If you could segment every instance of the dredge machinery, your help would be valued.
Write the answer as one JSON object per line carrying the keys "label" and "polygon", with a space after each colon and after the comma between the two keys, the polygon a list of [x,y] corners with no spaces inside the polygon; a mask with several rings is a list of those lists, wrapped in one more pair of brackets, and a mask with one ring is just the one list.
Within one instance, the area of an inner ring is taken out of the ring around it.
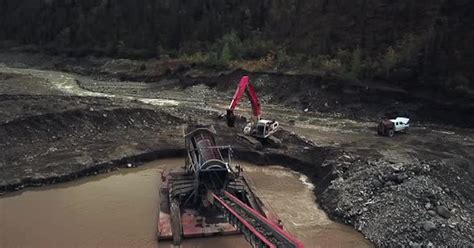
{"label": "dredge machinery", "polygon": [[284,230],[276,216],[270,212],[252,192],[242,173],[242,168],[233,164],[232,159],[232,150],[230,146],[220,146],[216,145],[214,128],[201,126],[187,129],[184,135],[187,154],[183,168],[162,174],[162,182],[160,190],[160,211],[158,229],[158,240],[171,239],[175,245],[179,245],[184,238],[242,233],[250,244],[254,247],[303,247],[302,243],[294,238]]}

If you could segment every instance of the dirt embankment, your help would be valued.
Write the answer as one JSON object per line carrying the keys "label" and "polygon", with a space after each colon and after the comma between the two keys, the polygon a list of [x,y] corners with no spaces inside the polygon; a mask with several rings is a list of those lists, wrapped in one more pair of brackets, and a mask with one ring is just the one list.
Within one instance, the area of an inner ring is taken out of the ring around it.
{"label": "dirt embankment", "polygon": [[[0,62],[13,67],[34,68],[67,72],[83,75],[78,82],[82,88],[92,91],[113,94],[120,94],[143,97],[168,97],[164,90],[179,90],[202,84],[210,87],[220,92],[228,92],[232,91],[242,75],[249,75],[258,92],[262,97],[263,104],[283,105],[289,107],[330,116],[343,117],[356,120],[375,121],[386,113],[397,112],[411,117],[412,122],[425,124],[434,123],[464,127],[474,127],[474,98],[469,95],[456,95],[443,91],[438,91],[434,88],[405,85],[395,85],[382,81],[355,81],[329,75],[294,75],[270,72],[253,72],[238,70],[221,71],[194,65],[184,61],[176,60],[142,60],[114,59],[90,57],[73,58],[61,56],[51,56],[40,54],[15,53],[3,51],[0,57]],[[223,95],[231,95],[222,93],[213,95],[221,99]]]}
{"label": "dirt embankment", "polygon": [[435,92],[428,88],[414,89],[390,86],[382,81],[376,82],[371,81],[363,82],[352,81],[330,76],[306,75],[293,75],[274,73],[257,73],[239,70],[219,73],[207,73],[200,68],[190,69],[183,71],[179,71],[173,75],[179,79],[179,84],[186,87],[198,84],[204,84],[222,91],[233,89],[242,75],[249,75],[258,92],[265,96],[264,101],[271,104],[284,105],[294,108],[316,112],[358,120],[376,120],[387,113],[398,112],[403,115],[411,116],[413,122],[420,123],[436,123],[453,125],[463,127],[474,127],[474,97],[458,97],[439,92]]}
{"label": "dirt embankment", "polygon": [[[151,106],[128,100],[99,97],[83,97],[65,94],[51,87],[44,87],[41,94],[29,94],[18,90],[7,92],[0,96],[0,146],[1,150],[0,163],[0,191],[14,190],[26,186],[67,180],[99,170],[113,169],[124,158],[131,158],[160,149],[156,153],[165,153],[176,154],[175,150],[180,150],[180,140],[178,134],[166,132],[185,122],[179,118],[165,112],[157,110]],[[32,82],[24,81],[24,76],[19,76],[15,82],[9,85],[16,85],[21,88],[26,85],[25,89],[36,89]]]}

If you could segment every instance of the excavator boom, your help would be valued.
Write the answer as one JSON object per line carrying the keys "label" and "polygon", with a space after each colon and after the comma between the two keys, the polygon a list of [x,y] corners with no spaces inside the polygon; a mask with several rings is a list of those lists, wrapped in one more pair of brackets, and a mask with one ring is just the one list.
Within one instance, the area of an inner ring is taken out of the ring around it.
{"label": "excavator boom", "polygon": [[271,136],[279,130],[279,123],[274,120],[265,120],[261,119],[261,108],[259,100],[253,86],[249,81],[249,77],[247,76],[242,77],[233,97],[232,101],[227,111],[226,118],[228,127],[235,127],[236,115],[235,117],[234,111],[241,99],[245,91],[248,96],[251,103],[253,115],[252,118],[243,129],[243,137],[248,141],[253,144],[259,144],[261,145],[256,145],[256,149],[262,147],[261,143],[256,139],[264,140],[267,144],[269,140],[276,145],[279,145],[281,142],[277,139]]}
{"label": "excavator boom", "polygon": [[254,88],[253,85],[250,84],[248,76],[242,77],[240,82],[233,97],[232,101],[227,111],[227,122],[229,126],[233,127],[235,124],[235,116],[233,112],[242,98],[244,92],[247,93],[251,103],[254,118],[258,121],[261,115],[261,109],[259,100]]}

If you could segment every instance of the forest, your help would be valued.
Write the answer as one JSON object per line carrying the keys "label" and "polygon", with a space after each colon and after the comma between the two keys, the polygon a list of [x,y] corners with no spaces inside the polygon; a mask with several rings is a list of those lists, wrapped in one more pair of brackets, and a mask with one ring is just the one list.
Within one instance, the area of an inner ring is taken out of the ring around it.
{"label": "forest", "polygon": [[473,18],[474,2],[467,0],[423,0],[419,1],[401,0],[280,0],[268,1],[246,0],[242,1],[222,0],[139,0],[135,1],[91,0],[22,0],[16,1],[0,0],[0,47],[19,47],[23,50],[65,54],[69,56],[83,56],[87,55],[135,58],[180,58],[207,65],[223,67],[234,66],[252,70],[277,71],[293,70],[303,73],[320,73],[334,75],[353,80],[362,79],[384,80],[393,83],[422,86],[431,85],[459,94],[473,91],[473,73],[474,51]]}

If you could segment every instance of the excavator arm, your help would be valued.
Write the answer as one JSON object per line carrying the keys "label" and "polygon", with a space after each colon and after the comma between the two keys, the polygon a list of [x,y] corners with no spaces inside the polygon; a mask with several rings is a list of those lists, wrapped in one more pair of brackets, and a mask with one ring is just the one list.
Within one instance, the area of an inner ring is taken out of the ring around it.
{"label": "excavator arm", "polygon": [[233,97],[232,101],[227,111],[227,122],[228,126],[233,127],[235,126],[235,120],[236,120],[234,112],[235,109],[242,98],[245,91],[248,96],[252,106],[253,116],[257,122],[260,118],[261,114],[261,109],[259,100],[257,95],[252,84],[250,84],[248,76],[242,77],[240,82]]}

